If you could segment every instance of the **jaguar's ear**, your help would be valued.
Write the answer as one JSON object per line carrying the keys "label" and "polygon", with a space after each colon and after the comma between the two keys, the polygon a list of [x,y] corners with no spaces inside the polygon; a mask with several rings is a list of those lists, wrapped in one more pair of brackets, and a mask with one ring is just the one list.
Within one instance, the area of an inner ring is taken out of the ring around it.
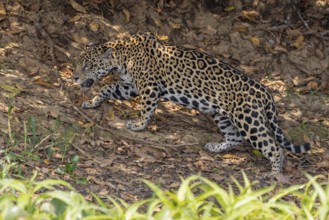
{"label": "jaguar's ear", "polygon": [[110,60],[112,56],[113,50],[112,48],[108,48],[102,55],[103,56],[101,56],[104,61],[109,61]]}

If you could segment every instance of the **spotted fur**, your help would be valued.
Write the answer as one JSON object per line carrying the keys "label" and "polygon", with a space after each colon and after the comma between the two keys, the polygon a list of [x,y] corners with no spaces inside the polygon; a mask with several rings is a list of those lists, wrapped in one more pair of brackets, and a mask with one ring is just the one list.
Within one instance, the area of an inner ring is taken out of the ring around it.
{"label": "spotted fur", "polygon": [[82,87],[90,87],[95,81],[112,72],[118,73],[120,80],[110,85],[106,85],[93,99],[82,104],[82,108],[95,108],[106,99],[127,99],[140,95],[142,108],[141,117],[135,121],[127,121],[126,127],[134,131],[143,130],[149,122],[161,98],[213,115],[214,120],[225,137],[225,141],[221,143],[211,142],[206,144],[205,148],[213,152],[219,152],[230,149],[240,144],[243,140],[247,140],[254,148],[260,150],[264,156],[270,160],[272,165],[272,171],[270,175],[276,175],[282,171],[283,153],[282,149],[286,149],[295,153],[306,153],[310,148],[310,144],[296,145],[287,140],[278,124],[277,112],[272,96],[264,86],[250,78],[235,68],[200,51],[177,46],[171,46],[157,40],[153,35],[134,35],[126,40],[117,40],[100,45],[87,47],[81,54],[80,59],[75,69],[74,78]]}

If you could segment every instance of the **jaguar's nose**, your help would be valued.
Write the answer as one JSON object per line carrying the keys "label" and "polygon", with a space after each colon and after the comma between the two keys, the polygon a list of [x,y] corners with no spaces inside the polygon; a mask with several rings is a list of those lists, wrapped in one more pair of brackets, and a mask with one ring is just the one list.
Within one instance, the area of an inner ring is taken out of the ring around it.
{"label": "jaguar's nose", "polygon": [[73,78],[76,83],[79,79],[79,77],[75,77],[75,75]]}

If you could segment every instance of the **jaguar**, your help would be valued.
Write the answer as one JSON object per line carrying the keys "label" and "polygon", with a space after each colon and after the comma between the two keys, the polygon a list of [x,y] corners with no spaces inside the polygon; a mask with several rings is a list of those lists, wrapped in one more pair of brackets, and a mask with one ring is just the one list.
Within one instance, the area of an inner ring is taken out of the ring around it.
{"label": "jaguar", "polygon": [[82,103],[82,108],[87,109],[98,107],[104,100],[125,100],[139,95],[142,108],[138,120],[130,120],[126,121],[126,127],[133,131],[141,131],[147,126],[158,105],[160,99],[169,100],[187,107],[196,109],[203,113],[210,114],[224,136],[224,142],[210,142],[204,146],[209,152],[223,152],[241,144],[244,140],[250,143],[252,147],[258,150],[270,161],[272,167],[271,172],[263,176],[275,176],[282,172],[284,155],[283,149],[296,153],[303,153],[310,150],[310,144],[295,145],[286,138],[278,124],[278,119],[276,106],[272,96],[266,87],[232,66],[196,49],[192,49],[169,44],[159,40],[152,34],[137,34],[125,39],[119,39],[96,45],[89,45],[82,51],[78,60],[72,77],[81,87],[90,88],[92,84],[109,74],[116,74],[118,79],[114,83],[104,86],[94,98]]}

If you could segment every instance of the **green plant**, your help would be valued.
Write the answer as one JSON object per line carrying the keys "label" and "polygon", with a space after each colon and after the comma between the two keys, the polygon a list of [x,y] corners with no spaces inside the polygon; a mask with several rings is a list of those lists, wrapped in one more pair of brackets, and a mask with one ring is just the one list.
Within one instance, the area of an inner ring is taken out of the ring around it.
{"label": "green plant", "polygon": [[316,219],[325,220],[329,219],[329,182],[319,183],[318,180],[325,177],[321,176],[317,176],[313,177],[309,175],[306,175],[309,181],[305,186],[304,192],[293,192],[293,194],[300,198],[301,202],[301,206],[302,216],[306,219]]}
{"label": "green plant", "polygon": [[[8,158],[10,162],[18,162],[16,167],[19,172],[20,164],[30,160],[40,161],[39,154],[34,153],[42,147],[49,158],[51,158],[55,149],[60,154],[63,161],[67,160],[66,155],[69,150],[76,133],[76,130],[74,126],[70,126],[66,129],[61,123],[60,118],[58,118],[53,122],[54,126],[51,132],[50,132],[43,137],[39,134],[44,134],[46,131],[41,131],[38,127],[36,119],[33,117],[29,117],[28,121],[23,123],[23,134],[16,134],[12,131],[11,120],[11,115],[14,107],[11,104],[8,109],[8,123],[7,121],[8,130],[7,134],[4,133],[8,138],[7,144],[1,153]],[[72,173],[76,169],[77,163],[71,162],[75,160],[71,158],[71,161],[68,162],[65,170],[69,173]]]}
{"label": "green plant", "polygon": [[11,105],[9,105],[8,110],[7,116],[8,118],[7,124],[8,128],[9,144],[9,145],[13,145],[14,143],[14,138],[11,127],[11,113],[13,109],[13,106]]}
{"label": "green plant", "polygon": [[29,142],[33,145],[31,146],[34,146],[39,143],[39,138],[37,136],[37,125],[35,119],[36,118],[30,117],[29,118],[27,126],[27,131],[30,131],[32,135],[31,134]]}
{"label": "green plant", "polygon": [[193,176],[183,180],[177,192],[165,191],[149,181],[144,181],[154,194],[151,198],[139,201],[130,205],[121,199],[109,197],[107,202],[100,199],[97,195],[93,194],[95,202],[89,202],[80,194],[75,191],[70,184],[60,180],[50,180],[36,181],[36,173],[30,180],[8,178],[6,174],[12,165],[1,163],[2,169],[0,181],[0,218],[5,219],[109,219],[117,220],[122,219],[202,219],[217,220],[223,219],[227,220],[246,219],[313,219],[326,220],[329,216],[329,182],[319,183],[320,176],[312,177],[307,175],[309,180],[308,184],[294,186],[274,192],[274,186],[252,190],[252,184],[243,173],[244,184],[240,184],[237,180],[233,179],[234,185],[230,185],[225,189],[213,182],[203,177]]}
{"label": "green plant", "polygon": [[69,163],[66,163],[65,168],[66,168],[66,172],[70,174],[74,174],[72,173],[76,170],[77,166],[78,161],[79,163],[80,157],[77,155],[75,155],[71,157]]}

